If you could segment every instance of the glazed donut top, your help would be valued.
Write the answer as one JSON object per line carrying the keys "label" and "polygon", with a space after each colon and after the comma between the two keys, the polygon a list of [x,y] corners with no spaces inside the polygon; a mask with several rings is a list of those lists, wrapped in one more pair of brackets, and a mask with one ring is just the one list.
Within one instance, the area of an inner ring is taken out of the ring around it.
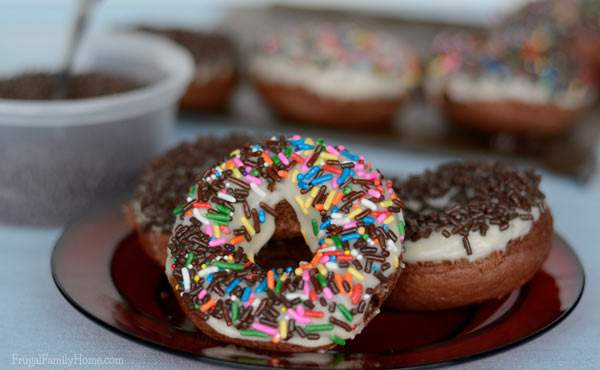
{"label": "glazed donut top", "polygon": [[[361,156],[352,153],[343,146],[327,145],[324,141],[294,136],[269,139],[262,145],[251,145],[232,152],[228,160],[207,171],[190,190],[188,202],[175,210],[178,216],[169,245],[166,273],[178,282],[176,289],[194,313],[217,333],[237,340],[271,342],[275,350],[279,344],[307,348],[321,348],[343,343],[360,332],[367,321],[375,315],[380,301],[370,299],[374,296],[383,297],[382,286],[396,277],[400,264],[404,226],[400,201],[389,182]],[[254,263],[254,256],[274,233],[273,205],[286,199],[294,208],[306,243],[314,254],[312,261],[301,261],[299,265],[267,270]]]}
{"label": "glazed donut top", "polygon": [[569,108],[577,108],[587,104],[591,101],[593,74],[587,68],[569,53],[568,37],[562,28],[551,26],[558,23],[548,21],[532,26],[498,28],[488,38],[460,33],[440,33],[434,41],[434,56],[428,66],[427,81],[430,93],[434,95],[443,91],[456,101],[489,101],[508,100],[538,104],[552,103]]}
{"label": "glazed donut top", "polygon": [[267,36],[258,46],[251,70],[258,78],[295,86],[301,86],[316,94],[344,98],[363,98],[396,97],[415,86],[420,76],[420,68],[416,57],[412,50],[399,39],[382,31],[376,31],[353,24],[307,24],[282,30]]}
{"label": "glazed donut top", "polygon": [[222,137],[207,136],[197,138],[194,142],[179,144],[160,157],[152,161],[145,169],[134,192],[133,201],[131,205],[135,213],[137,221],[146,230],[150,230],[171,233],[174,221],[173,208],[185,201],[185,195],[190,183],[216,162],[221,161],[233,150],[256,140],[256,138],[239,134],[233,134]]}
{"label": "glazed donut top", "polygon": [[531,170],[526,171],[516,170],[505,164],[499,163],[457,162],[443,165],[433,171],[429,171],[417,176],[413,176],[398,184],[398,194],[407,202],[405,211],[407,239],[405,243],[405,252],[403,260],[408,263],[451,261],[462,259],[472,261],[485,257],[495,251],[503,251],[511,240],[519,239],[529,232],[533,223],[546,208],[544,200],[546,196],[539,190],[540,177]]}

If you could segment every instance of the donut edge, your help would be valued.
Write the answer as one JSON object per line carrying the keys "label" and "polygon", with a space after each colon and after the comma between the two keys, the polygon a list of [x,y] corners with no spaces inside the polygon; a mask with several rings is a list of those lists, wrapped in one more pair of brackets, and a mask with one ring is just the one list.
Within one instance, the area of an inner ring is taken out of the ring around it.
{"label": "donut edge", "polygon": [[[454,262],[406,264],[402,276],[384,306],[395,309],[419,311],[430,311],[454,308],[482,302],[489,299],[500,298],[523,285],[532,278],[541,267],[550,252],[553,236],[553,219],[550,209],[546,208],[535,222],[530,232],[522,238],[510,241],[506,251],[496,252],[482,259],[472,262],[465,259]],[[523,267],[513,268],[519,265]]]}
{"label": "donut edge", "polygon": [[145,230],[138,220],[133,204],[130,202],[124,206],[124,215],[126,223],[131,227],[136,234],[140,243],[142,251],[155,263],[164,268],[167,255],[167,251],[170,235],[157,230]]}
{"label": "donut edge", "polygon": [[236,70],[230,73],[223,73],[215,76],[206,81],[202,82],[195,79],[189,84],[187,89],[180,101],[180,107],[182,110],[202,112],[218,112],[225,111],[239,81],[239,74]]}

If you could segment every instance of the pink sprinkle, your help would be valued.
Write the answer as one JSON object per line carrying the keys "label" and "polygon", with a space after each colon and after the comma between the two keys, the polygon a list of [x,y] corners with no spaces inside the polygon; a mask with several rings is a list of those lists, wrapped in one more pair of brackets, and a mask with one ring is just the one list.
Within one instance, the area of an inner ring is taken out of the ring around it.
{"label": "pink sprinkle", "polygon": [[220,228],[222,232],[226,234],[230,234],[231,233],[231,229],[228,227],[224,225],[220,225]]}
{"label": "pink sprinkle", "polygon": [[246,175],[245,177],[247,180],[256,184],[259,185],[262,183],[262,180],[254,176],[250,175]]}
{"label": "pink sprinkle", "polygon": [[309,296],[310,295],[310,291],[309,284],[305,283],[304,282],[303,289],[303,290],[306,296]]}
{"label": "pink sprinkle", "polygon": [[331,257],[328,256],[324,256],[318,261],[322,264],[326,264],[325,263],[329,262],[329,258]]}
{"label": "pink sprinkle", "polygon": [[304,316],[304,310],[303,306],[299,305],[296,308],[297,313],[301,316]]}
{"label": "pink sprinkle", "polygon": [[239,168],[244,166],[242,161],[238,158],[240,157],[234,157],[233,161],[234,161],[235,166]]}
{"label": "pink sprinkle", "polygon": [[206,224],[205,227],[205,233],[210,237],[214,236],[213,235],[213,229],[211,224]]}
{"label": "pink sprinkle", "polygon": [[292,136],[292,140],[297,140],[301,139],[301,136],[297,134],[296,134]]}
{"label": "pink sprinkle", "polygon": [[208,245],[212,247],[222,245],[226,242],[225,238],[222,237],[217,239],[211,240]]}
{"label": "pink sprinkle", "polygon": [[290,308],[286,311],[289,315],[291,317],[301,324],[306,324],[310,323],[311,320],[310,319],[300,315],[292,308]]}
{"label": "pink sprinkle", "polygon": [[376,198],[379,198],[381,195],[382,194],[378,191],[374,189],[369,189],[368,194]]}
{"label": "pink sprinkle", "polygon": [[286,157],[283,152],[280,152],[278,155],[279,158],[283,164],[287,166],[290,162],[289,161]]}
{"label": "pink sprinkle", "polygon": [[333,146],[329,145],[328,146],[327,144],[326,149],[328,152],[338,156],[340,155],[339,151],[336,150]]}
{"label": "pink sprinkle", "polygon": [[343,229],[347,229],[357,226],[357,225],[356,221],[353,221],[348,223],[343,226]]}
{"label": "pink sprinkle", "polygon": [[244,305],[246,307],[247,307],[252,304],[255,298],[254,293],[253,291],[250,295],[250,296],[247,301]]}
{"label": "pink sprinkle", "polygon": [[364,170],[364,164],[358,163],[355,165],[355,169],[358,171],[360,171]]}
{"label": "pink sprinkle", "polygon": [[325,296],[325,298],[329,300],[333,298],[333,295],[329,287],[325,287],[323,290],[323,292]]}
{"label": "pink sprinkle", "polygon": [[300,172],[304,173],[306,172],[308,168],[307,165],[307,161],[305,161],[302,165],[300,171]]}
{"label": "pink sprinkle", "polygon": [[273,336],[277,335],[277,329],[276,329],[260,323],[259,322],[255,322],[250,326],[254,329],[270,335]]}
{"label": "pink sprinkle", "polygon": [[340,151],[344,151],[346,149],[344,145],[338,145],[339,152]]}
{"label": "pink sprinkle", "polygon": [[309,281],[309,275],[308,270],[304,270],[303,273],[302,280],[306,282]]}
{"label": "pink sprinkle", "polygon": [[206,296],[207,292],[205,289],[202,289],[198,294],[198,299],[200,299],[200,300]]}
{"label": "pink sprinkle", "polygon": [[337,183],[337,179],[335,176],[331,181],[331,185],[333,189],[337,189],[339,187]]}
{"label": "pink sprinkle", "polygon": [[380,223],[384,221],[387,218],[386,213],[382,213],[378,216],[377,216],[376,220]]}

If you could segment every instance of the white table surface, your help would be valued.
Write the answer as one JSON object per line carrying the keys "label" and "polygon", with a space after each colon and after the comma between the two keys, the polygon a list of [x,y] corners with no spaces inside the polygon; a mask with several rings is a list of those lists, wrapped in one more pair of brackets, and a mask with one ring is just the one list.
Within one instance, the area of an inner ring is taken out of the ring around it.
{"label": "white table surface", "polygon": [[[86,358],[109,357],[121,359],[123,364],[106,368],[159,369],[194,369],[219,367],[162,352],[136,343],[110,332],[87,319],[68,304],[55,287],[50,274],[50,255],[54,244],[61,233],[61,229],[35,229],[0,224],[0,331],[0,369],[24,367],[18,361],[33,361],[41,356]],[[536,368],[600,369],[600,269],[594,264],[600,262],[600,250],[596,233],[600,228],[600,178],[598,174],[585,186],[578,185],[568,179],[544,173],[543,188],[554,212],[557,231],[571,243],[581,258],[586,271],[587,284],[585,293],[577,309],[557,327],[535,340],[509,351],[459,366],[470,369],[487,368],[537,369]],[[46,48],[38,49],[36,54],[29,54],[26,58],[55,58],[59,53],[61,43],[55,40],[65,31],[61,28],[66,18],[64,11],[67,2],[23,1],[9,0],[8,4],[17,4],[17,8],[9,8],[6,3],[0,6],[1,22],[2,32],[0,38],[0,65],[20,64],[22,56],[18,52],[23,45],[17,35],[33,38]],[[395,175],[413,173],[447,160],[448,156],[420,155],[400,151],[393,161],[382,150],[352,146],[358,151],[362,151],[384,171]],[[136,19],[135,14],[147,13],[158,19],[182,17],[182,12],[173,7],[140,7],[131,1],[125,1],[105,11],[101,23],[112,15],[120,22]],[[195,17],[205,18],[202,23],[211,24],[220,12],[202,12],[202,2],[195,2]],[[188,137],[204,131],[200,126],[186,126],[179,130],[180,137]],[[188,13],[184,13],[187,22],[194,21]],[[176,1],[181,5],[191,6],[189,2]]]}

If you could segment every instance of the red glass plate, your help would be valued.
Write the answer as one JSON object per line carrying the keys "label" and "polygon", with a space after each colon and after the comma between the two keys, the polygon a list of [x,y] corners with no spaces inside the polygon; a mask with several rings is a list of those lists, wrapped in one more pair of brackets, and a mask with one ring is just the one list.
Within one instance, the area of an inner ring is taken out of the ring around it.
{"label": "red glass plate", "polygon": [[151,262],[140,250],[137,239],[125,223],[117,206],[93,214],[68,228],[55,246],[52,257],[52,272],[55,283],[66,299],[82,313],[96,322],[125,336],[167,351],[225,363],[273,367],[316,368],[397,368],[460,362],[507,349],[531,339],[555,326],[571,312],[577,304],[584,288],[584,273],[580,262],[574,252],[562,238],[556,235],[551,253],[542,270],[526,285],[503,299],[463,308],[437,312],[406,312],[384,309],[360,335],[346,346],[326,353],[288,354],[250,350],[211,340],[196,329],[177,306],[162,270]]}

